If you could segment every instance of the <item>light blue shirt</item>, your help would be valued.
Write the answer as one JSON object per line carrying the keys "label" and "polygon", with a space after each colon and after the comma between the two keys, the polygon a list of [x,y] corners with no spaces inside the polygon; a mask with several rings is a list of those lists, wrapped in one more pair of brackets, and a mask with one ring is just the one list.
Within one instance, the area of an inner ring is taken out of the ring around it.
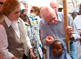
{"label": "light blue shirt", "polygon": [[[65,40],[65,36],[64,25],[64,18],[63,13],[59,12],[57,13],[58,15],[58,21],[56,25],[48,25],[44,20],[43,18],[40,22],[41,35],[41,39],[42,43],[46,45],[46,41],[45,40],[46,36],[48,36],[48,35],[53,37],[55,40],[60,40],[58,39]],[[68,17],[68,21],[69,25],[67,26],[71,26],[73,29],[73,35],[75,39],[80,38],[80,35],[75,25],[71,16],[69,14]]]}

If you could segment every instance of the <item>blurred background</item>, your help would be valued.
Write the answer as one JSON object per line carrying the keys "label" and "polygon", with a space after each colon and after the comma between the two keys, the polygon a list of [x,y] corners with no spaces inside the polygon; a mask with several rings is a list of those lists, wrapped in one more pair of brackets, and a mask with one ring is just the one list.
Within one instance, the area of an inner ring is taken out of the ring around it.
{"label": "blurred background", "polygon": [[[81,2],[81,0],[67,0],[67,12],[70,13],[74,12],[74,11],[78,12],[79,10],[78,11],[79,7],[79,6]],[[51,0],[24,0],[27,1],[28,5],[30,5],[29,9],[33,6],[39,6],[37,7],[45,6],[49,6],[49,4]],[[59,4],[59,5],[63,6],[63,0],[57,0]],[[23,0],[18,0],[21,1]]]}

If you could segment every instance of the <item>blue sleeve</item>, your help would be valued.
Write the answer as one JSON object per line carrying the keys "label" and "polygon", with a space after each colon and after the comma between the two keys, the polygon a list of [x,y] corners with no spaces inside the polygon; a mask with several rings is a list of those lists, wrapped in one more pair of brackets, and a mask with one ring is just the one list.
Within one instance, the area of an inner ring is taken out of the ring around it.
{"label": "blue sleeve", "polygon": [[47,35],[47,33],[45,29],[46,29],[44,23],[42,19],[40,22],[40,28],[41,36],[41,40],[44,45],[46,45],[46,43],[45,39]]}

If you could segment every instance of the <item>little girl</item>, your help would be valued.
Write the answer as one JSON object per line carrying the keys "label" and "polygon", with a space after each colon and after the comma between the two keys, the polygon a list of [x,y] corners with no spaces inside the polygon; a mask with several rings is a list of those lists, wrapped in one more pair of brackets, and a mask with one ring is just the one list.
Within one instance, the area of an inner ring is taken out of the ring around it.
{"label": "little girl", "polygon": [[67,49],[66,45],[64,41],[56,40],[53,42],[52,51],[52,55],[50,59],[72,59],[68,53],[67,54]]}

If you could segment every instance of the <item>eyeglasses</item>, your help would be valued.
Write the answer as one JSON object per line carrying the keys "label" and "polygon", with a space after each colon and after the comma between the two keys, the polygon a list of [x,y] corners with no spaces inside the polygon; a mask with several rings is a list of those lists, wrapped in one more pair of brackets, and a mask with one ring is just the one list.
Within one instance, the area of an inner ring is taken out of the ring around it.
{"label": "eyeglasses", "polygon": [[30,12],[36,12],[36,10],[34,11],[35,10],[30,10]]}
{"label": "eyeglasses", "polygon": [[3,2],[0,2],[1,5],[3,5]]}

